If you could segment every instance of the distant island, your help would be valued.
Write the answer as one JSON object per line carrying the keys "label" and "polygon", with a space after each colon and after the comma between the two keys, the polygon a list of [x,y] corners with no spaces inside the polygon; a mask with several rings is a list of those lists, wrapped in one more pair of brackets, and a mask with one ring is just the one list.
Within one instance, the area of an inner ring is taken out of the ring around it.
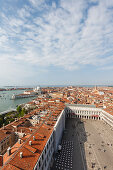
{"label": "distant island", "polygon": [[11,87],[13,88],[0,88],[0,91],[6,91],[19,90],[30,90],[34,88],[17,88]]}

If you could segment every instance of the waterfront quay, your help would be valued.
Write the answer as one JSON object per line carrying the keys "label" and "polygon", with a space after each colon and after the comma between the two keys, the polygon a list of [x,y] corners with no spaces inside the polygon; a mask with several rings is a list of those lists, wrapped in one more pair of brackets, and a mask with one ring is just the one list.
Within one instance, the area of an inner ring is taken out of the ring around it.
{"label": "waterfront quay", "polygon": [[0,112],[0,115],[6,114],[10,112],[16,112],[18,110],[14,109],[9,109],[11,110],[5,110],[7,111]]}

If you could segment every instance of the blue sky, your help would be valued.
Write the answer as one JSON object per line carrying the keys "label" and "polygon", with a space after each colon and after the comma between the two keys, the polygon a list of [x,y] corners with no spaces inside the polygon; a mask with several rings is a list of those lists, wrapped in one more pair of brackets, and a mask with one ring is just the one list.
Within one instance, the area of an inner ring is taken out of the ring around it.
{"label": "blue sky", "polygon": [[0,85],[18,85],[55,84],[76,84],[113,84],[113,0],[42,0],[0,0]]}

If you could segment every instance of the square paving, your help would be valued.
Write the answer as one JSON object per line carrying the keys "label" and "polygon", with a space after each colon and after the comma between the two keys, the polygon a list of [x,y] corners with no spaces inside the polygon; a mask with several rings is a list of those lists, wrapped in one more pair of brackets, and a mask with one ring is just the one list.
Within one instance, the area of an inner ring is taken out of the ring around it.
{"label": "square paving", "polygon": [[70,118],[66,120],[66,129],[64,132],[62,139],[61,146],[62,146],[61,151],[58,152],[55,156],[54,162],[52,170],[54,169],[58,170],[91,170],[89,169],[98,170],[113,170],[113,132],[111,127],[102,121],[98,120],[81,120],[77,118]]}

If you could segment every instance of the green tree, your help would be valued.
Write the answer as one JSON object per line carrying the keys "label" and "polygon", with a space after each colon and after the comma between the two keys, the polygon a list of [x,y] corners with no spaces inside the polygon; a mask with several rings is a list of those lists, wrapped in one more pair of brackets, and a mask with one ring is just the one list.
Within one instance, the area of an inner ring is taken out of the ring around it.
{"label": "green tree", "polygon": [[23,107],[24,114],[27,114],[27,110],[24,108]]}
{"label": "green tree", "polygon": [[0,127],[2,127],[3,123],[3,119],[4,118],[0,117]]}
{"label": "green tree", "polygon": [[24,109],[22,109],[20,116],[23,117],[25,113]]}
{"label": "green tree", "polygon": [[20,115],[22,110],[21,106],[19,106],[17,107],[17,111]]}
{"label": "green tree", "polygon": [[6,118],[4,123],[5,125],[9,124],[10,119],[8,118]]}

